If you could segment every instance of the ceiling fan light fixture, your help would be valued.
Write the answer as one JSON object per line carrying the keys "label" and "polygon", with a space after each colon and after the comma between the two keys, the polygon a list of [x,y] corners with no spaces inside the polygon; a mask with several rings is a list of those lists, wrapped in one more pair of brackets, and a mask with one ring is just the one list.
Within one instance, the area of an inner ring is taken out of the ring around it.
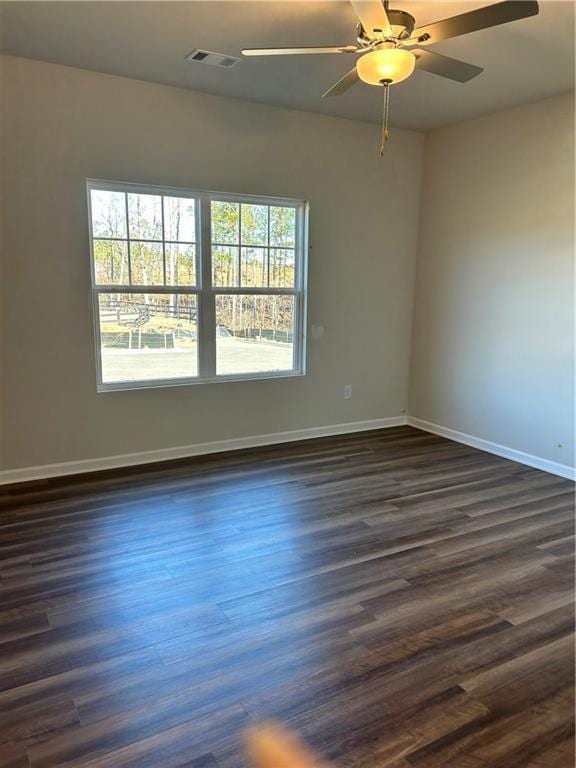
{"label": "ceiling fan light fixture", "polygon": [[357,62],[356,67],[359,78],[364,82],[371,85],[382,85],[384,81],[393,84],[403,81],[412,75],[415,67],[416,59],[412,52],[398,48],[381,48],[362,56]]}

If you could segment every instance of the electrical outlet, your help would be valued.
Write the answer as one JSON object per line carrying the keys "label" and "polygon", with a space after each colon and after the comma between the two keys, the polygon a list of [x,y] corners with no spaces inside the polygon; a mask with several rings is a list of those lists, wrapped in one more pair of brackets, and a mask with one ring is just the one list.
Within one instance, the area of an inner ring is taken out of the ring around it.
{"label": "electrical outlet", "polygon": [[352,399],[352,386],[350,385],[345,385],[344,388],[344,399]]}

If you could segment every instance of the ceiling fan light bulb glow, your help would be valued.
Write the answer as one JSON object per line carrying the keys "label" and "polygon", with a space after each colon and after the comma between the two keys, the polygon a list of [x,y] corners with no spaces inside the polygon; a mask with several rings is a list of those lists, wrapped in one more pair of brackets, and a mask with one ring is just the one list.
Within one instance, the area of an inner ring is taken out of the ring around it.
{"label": "ceiling fan light bulb glow", "polygon": [[383,48],[364,55],[357,62],[356,67],[359,78],[366,83],[372,85],[381,85],[383,81],[388,81],[392,85],[408,78],[414,71],[416,59],[412,52],[397,48]]}

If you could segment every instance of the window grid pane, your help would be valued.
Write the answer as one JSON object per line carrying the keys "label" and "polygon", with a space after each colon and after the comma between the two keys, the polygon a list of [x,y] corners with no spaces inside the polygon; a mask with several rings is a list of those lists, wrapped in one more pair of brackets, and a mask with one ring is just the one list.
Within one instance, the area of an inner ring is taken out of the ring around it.
{"label": "window grid pane", "polygon": [[166,271],[165,280],[166,285],[173,285],[194,286],[196,282],[195,273],[196,251],[194,245],[183,243],[165,243],[165,267]]}
{"label": "window grid pane", "polygon": [[238,274],[239,248],[236,246],[223,246],[213,245],[212,250],[212,277],[213,285],[219,287],[236,287],[238,283]]}
{"label": "window grid pane", "polygon": [[[182,285],[195,286],[196,276],[196,198],[183,198],[167,195],[139,194],[113,191],[91,190],[93,244],[96,284],[101,285],[151,286],[162,285]],[[127,269],[121,270],[122,278],[103,267],[102,263],[105,242],[123,244],[126,251]],[[194,264],[185,268],[179,263],[177,280],[173,279],[173,273],[166,261],[170,246],[192,246]],[[123,233],[124,237],[116,237],[116,233]],[[100,264],[97,255],[98,248],[100,252]],[[185,278],[195,282],[183,282]],[[138,237],[138,233],[143,233],[143,237]],[[168,216],[164,215],[168,208]],[[159,259],[161,250],[161,264]]]}
{"label": "window grid pane", "polygon": [[132,240],[130,244],[131,264],[131,276],[133,285],[149,286],[156,285],[165,285],[164,276],[164,257],[162,243],[155,243],[143,242]]}
{"label": "window grid pane", "polygon": [[[295,288],[296,224],[296,208],[263,204],[239,203],[211,200],[212,224],[212,280],[215,287],[260,287]],[[225,278],[222,273],[223,248],[229,254],[236,254],[238,265],[233,269],[228,269]]]}
{"label": "window grid pane", "polygon": [[91,202],[92,222],[92,228],[93,236],[97,238],[112,238],[125,240],[127,231],[125,203],[126,196],[124,192],[92,189],[90,198]]}
{"label": "window grid pane", "polygon": [[294,364],[294,337],[296,298],[294,295],[267,295],[246,293],[240,295],[222,294],[216,295],[216,317],[217,375],[269,373],[293,370]]}
{"label": "window grid pane", "polygon": [[111,285],[115,284],[122,285],[128,277],[128,259],[127,244],[125,240],[111,240],[98,238],[93,240],[94,265],[96,280],[98,283]]}
{"label": "window grid pane", "polygon": [[197,350],[197,299],[196,295],[119,293],[110,294],[103,292],[98,294],[98,321],[100,336],[102,379],[103,383],[115,383],[164,379],[192,378],[198,375]]}
{"label": "window grid pane", "polygon": [[162,227],[162,196],[151,194],[127,193],[128,205],[128,228],[132,239],[139,240],[143,239],[158,240],[162,240],[163,236]]}

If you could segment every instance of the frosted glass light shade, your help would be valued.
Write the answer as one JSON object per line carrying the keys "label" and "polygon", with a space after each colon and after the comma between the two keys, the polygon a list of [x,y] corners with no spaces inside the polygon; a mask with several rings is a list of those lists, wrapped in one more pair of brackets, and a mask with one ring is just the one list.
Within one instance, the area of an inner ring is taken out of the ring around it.
{"label": "frosted glass light shade", "polygon": [[395,48],[383,48],[364,55],[358,60],[356,66],[358,75],[361,80],[372,85],[381,85],[383,80],[388,80],[393,84],[406,79],[413,73],[416,60],[414,54],[406,50]]}

